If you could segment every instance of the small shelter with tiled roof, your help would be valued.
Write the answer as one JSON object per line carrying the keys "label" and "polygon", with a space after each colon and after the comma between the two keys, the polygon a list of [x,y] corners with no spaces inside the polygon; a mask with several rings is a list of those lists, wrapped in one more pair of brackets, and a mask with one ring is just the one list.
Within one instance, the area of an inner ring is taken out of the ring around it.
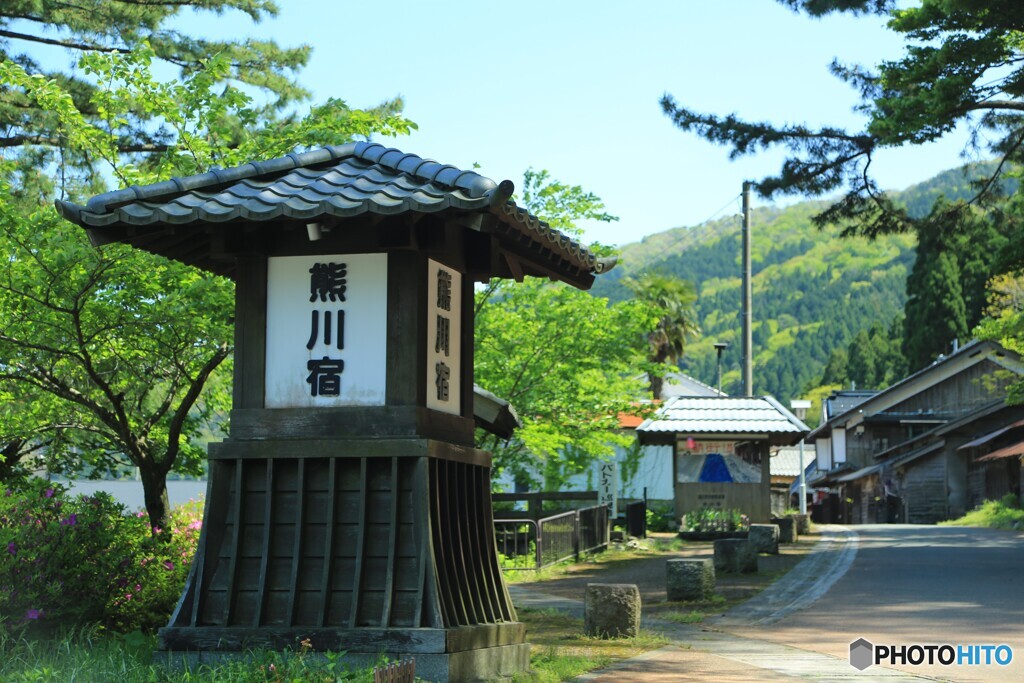
{"label": "small shelter with tiled roof", "polygon": [[[801,421],[772,397],[675,397],[670,399],[636,429],[641,445],[673,445],[673,480],[675,484],[676,517],[707,507],[738,509],[755,521],[767,521],[770,517],[770,447],[797,444],[809,430]],[[735,466],[729,467],[730,460],[737,460]]]}
{"label": "small shelter with tiled roof", "polygon": [[[292,648],[305,638],[315,650],[345,651],[348,665],[370,665],[382,655],[417,658],[417,674],[427,679],[455,681],[507,677],[528,667],[528,645],[503,580],[494,542],[490,491],[491,455],[474,448],[473,283],[496,277],[542,276],[587,289],[615,260],[600,258],[516,205],[510,180],[501,182],[372,143],[356,143],[105,193],[81,205],[57,201],[59,214],[83,227],[95,245],[117,241],[236,280],[234,390],[229,439],[210,447],[210,479],[202,535],[185,592],[159,642],[165,651],[229,656],[255,648]],[[517,421],[505,402],[477,391],[480,421],[508,433]]]}

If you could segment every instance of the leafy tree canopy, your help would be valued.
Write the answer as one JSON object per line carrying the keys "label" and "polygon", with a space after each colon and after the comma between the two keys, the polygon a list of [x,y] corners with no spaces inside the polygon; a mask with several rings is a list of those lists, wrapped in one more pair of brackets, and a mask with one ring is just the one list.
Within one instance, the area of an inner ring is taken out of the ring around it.
{"label": "leafy tree canopy", "polygon": [[[0,60],[7,73],[0,86],[0,149],[11,150],[8,158],[19,159],[26,175],[50,164],[59,165],[64,184],[78,174],[96,183],[95,168],[104,168],[110,154],[144,156],[186,153],[192,141],[182,132],[184,121],[217,137],[206,142],[220,149],[241,147],[251,135],[278,141],[261,152],[271,155],[290,145],[316,146],[340,140],[332,131],[388,118],[406,130],[416,125],[400,117],[403,104],[398,97],[367,111],[354,110],[338,99],[315,105],[308,117],[297,114],[294,105],[308,99],[309,94],[294,78],[310,57],[310,47],[284,48],[269,40],[205,40],[168,27],[171,22],[185,12],[242,13],[254,22],[277,15],[278,6],[270,0],[84,0],[73,4],[33,0],[12,0],[0,6]],[[110,137],[99,159],[69,135],[66,119],[52,101],[39,100],[38,90],[25,80],[47,82],[67,97],[66,107]],[[173,99],[186,79],[210,81],[201,118],[196,110],[177,112],[157,105],[152,99]],[[38,55],[45,45],[88,58],[70,73],[45,67]],[[180,67],[179,83],[157,84],[150,76],[150,65],[156,61]],[[35,177],[32,182],[19,182],[18,192],[52,193],[55,184]],[[117,94],[124,101],[110,102],[111,91],[98,85],[115,79],[136,87]],[[261,105],[249,99],[245,108],[236,107],[243,85],[268,101]],[[99,56],[131,57],[123,61],[100,61]],[[270,134],[268,130],[289,129],[293,136]],[[95,184],[87,192],[100,191]]]}
{"label": "leafy tree canopy", "polygon": [[[224,410],[229,399],[226,391],[201,393],[215,372],[223,369],[232,351],[233,283],[117,243],[94,250],[81,229],[60,219],[51,207],[23,189],[28,185],[44,186],[19,159],[0,165],[0,249],[6,258],[0,266],[0,391],[32,410],[20,411],[16,429],[4,434],[7,449],[38,443],[41,434],[60,434],[66,440],[47,444],[47,464],[55,469],[83,467],[99,472],[135,466],[141,475],[149,518],[155,527],[167,528],[166,475],[172,470],[196,473],[204,455],[193,443],[211,417]],[[351,140],[354,136],[407,131],[409,123],[399,116],[346,110],[345,116],[311,116],[269,126],[244,91],[219,86],[233,66],[220,56],[172,83],[156,81],[149,70],[156,53],[144,43],[131,52],[92,53],[82,57],[82,69],[101,77],[88,102],[99,118],[84,113],[60,82],[30,73],[15,61],[0,62],[0,87],[17,90],[52,118],[53,129],[81,157],[105,164],[120,184],[147,184],[209,168],[280,155],[300,147]],[[138,112],[166,127],[170,134],[166,150],[135,163],[120,152],[121,131]],[[244,134],[235,135],[234,122],[244,122]],[[70,193],[78,189],[73,181],[60,183]]]}
{"label": "leafy tree canopy", "polygon": [[[629,410],[643,390],[637,371],[643,366],[648,334],[655,328],[659,312],[648,304],[635,301],[608,306],[608,301],[572,287],[534,277],[519,283],[495,279],[476,294],[475,354],[474,361],[475,382],[511,402],[524,423],[508,443],[478,430],[478,445],[493,452],[496,472],[508,472],[518,481],[558,488],[569,476],[585,472],[596,459],[610,457],[616,444],[626,445],[630,440],[618,432],[618,413]],[[618,220],[607,212],[600,198],[584,189],[553,179],[547,171],[525,171],[521,203],[532,213],[564,232],[580,238],[579,219]]]}
{"label": "leafy tree canopy", "polygon": [[687,342],[701,332],[694,307],[697,297],[696,289],[691,282],[656,271],[647,271],[634,278],[627,278],[622,282],[632,293],[635,298],[662,312],[654,330],[647,334],[649,363],[646,368],[650,381],[650,388],[653,399],[661,398],[664,372],[669,368],[667,364],[676,364],[683,356]]}
{"label": "leafy tree canopy", "polygon": [[1019,161],[1024,138],[1024,42],[1020,37],[1024,24],[1024,5],[1016,0],[920,0],[909,7],[891,0],[778,0],[792,8],[816,17],[835,12],[872,13],[889,16],[888,28],[906,37],[905,54],[899,59],[881,62],[873,70],[860,66],[848,66],[834,60],[831,72],[858,90],[862,98],[861,111],[867,115],[867,125],[861,130],[754,122],[732,115],[723,116],[697,112],[677,103],[669,93],[661,101],[664,112],[683,130],[695,132],[708,140],[730,147],[733,158],[780,145],[790,152],[778,174],[763,179],[756,187],[765,198],[780,193],[806,193],[814,196],[845,187],[846,195],[815,218],[819,225],[841,221],[851,231],[871,235],[905,229],[911,218],[880,191],[869,172],[874,155],[879,149],[921,144],[940,138],[962,123],[969,125],[976,145],[986,144],[1001,160],[987,181],[978,185],[977,198],[981,199],[1001,187],[994,181],[1008,169],[1008,162]]}

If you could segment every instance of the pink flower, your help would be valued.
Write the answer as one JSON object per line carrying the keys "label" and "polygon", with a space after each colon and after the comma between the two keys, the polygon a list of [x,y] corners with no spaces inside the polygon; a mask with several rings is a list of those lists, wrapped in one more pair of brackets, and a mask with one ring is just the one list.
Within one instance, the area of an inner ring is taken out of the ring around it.
{"label": "pink flower", "polygon": [[53,488],[48,488],[44,493],[44,497],[47,498],[51,498],[53,497],[55,492]]}
{"label": "pink flower", "polygon": [[189,524],[187,528],[192,530],[201,529],[202,525],[202,521],[200,520],[196,520]]}
{"label": "pink flower", "polygon": [[163,531],[161,527],[157,526],[153,526],[152,528],[152,532],[157,535],[161,533]]}
{"label": "pink flower", "polygon": [[42,610],[34,609],[30,609],[26,611],[25,620],[35,620],[39,619],[42,615]]}
{"label": "pink flower", "polygon": [[125,600],[127,601],[132,599],[132,594],[130,593],[126,593],[125,596]]}
{"label": "pink flower", "polygon": [[136,584],[135,587],[135,591],[138,592],[141,590],[141,586],[140,584]]}
{"label": "pink flower", "polygon": [[141,510],[136,513],[136,517],[139,518],[145,517],[146,513],[143,511]]}
{"label": "pink flower", "polygon": [[168,560],[163,561],[163,566],[168,570],[173,570],[175,566],[173,562]]}
{"label": "pink flower", "polygon": [[16,555],[17,553],[17,546],[15,542],[12,541],[8,543],[7,550],[11,555]]}

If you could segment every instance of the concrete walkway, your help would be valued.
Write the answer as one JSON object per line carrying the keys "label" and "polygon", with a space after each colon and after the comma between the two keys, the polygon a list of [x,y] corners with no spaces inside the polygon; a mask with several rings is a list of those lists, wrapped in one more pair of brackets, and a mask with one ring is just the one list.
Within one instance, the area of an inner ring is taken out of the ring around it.
{"label": "concrete walkway", "polygon": [[[692,626],[643,617],[642,627],[662,633],[673,641],[671,645],[617,663],[606,669],[589,673],[574,680],[597,683],[640,683],[696,680],[722,682],[792,680],[836,681],[869,680],[931,681],[939,680],[875,666],[864,672],[854,669],[846,660],[789,646],[726,633],[717,628],[735,625],[769,624],[814,602],[849,568],[856,554],[857,535],[843,526],[822,527],[823,536],[812,553],[785,576],[751,600],[703,626]],[[536,589],[513,585],[509,589],[516,606],[540,609],[556,609],[581,618],[583,613],[583,601],[548,595]]]}

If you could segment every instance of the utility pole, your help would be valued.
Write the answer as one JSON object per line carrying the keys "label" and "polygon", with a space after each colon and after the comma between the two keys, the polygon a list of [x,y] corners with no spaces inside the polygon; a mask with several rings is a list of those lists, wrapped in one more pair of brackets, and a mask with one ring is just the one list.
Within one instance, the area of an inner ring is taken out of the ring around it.
{"label": "utility pole", "polygon": [[746,180],[742,187],[742,247],[743,251],[742,262],[743,273],[742,278],[742,307],[743,343],[742,348],[743,362],[743,387],[744,395],[750,398],[753,394],[752,367],[752,313],[751,306],[752,296],[751,273],[751,211],[750,202],[752,183]]}

